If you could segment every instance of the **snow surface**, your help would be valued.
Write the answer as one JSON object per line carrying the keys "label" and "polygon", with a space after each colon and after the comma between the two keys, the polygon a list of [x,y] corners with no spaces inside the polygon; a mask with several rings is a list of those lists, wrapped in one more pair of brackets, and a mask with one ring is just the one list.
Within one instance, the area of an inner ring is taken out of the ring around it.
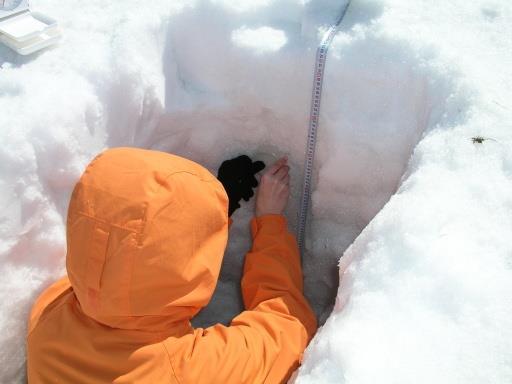
{"label": "snow surface", "polygon": [[[329,317],[307,351],[294,383],[512,383],[512,104],[512,4],[507,0],[353,0],[328,57],[315,168],[313,207],[304,266],[306,293],[322,321]],[[168,151],[194,159],[215,172],[222,160],[245,152],[268,163],[286,153],[292,164],[293,191],[287,214],[294,229],[300,193],[315,49],[326,25],[336,19],[344,1],[324,0],[229,0],[124,2],[33,0],[31,7],[58,19],[66,35],[59,47],[26,58],[0,46],[0,275],[0,346],[0,383],[23,383],[26,318],[34,298],[64,271],[66,209],[71,190],[86,165],[102,148],[129,145]],[[220,280],[212,303],[193,321],[197,326],[227,321],[241,309],[239,283],[244,252],[251,246],[247,224],[253,210],[252,202],[236,212]],[[481,143],[471,141],[478,136],[489,138]]]}

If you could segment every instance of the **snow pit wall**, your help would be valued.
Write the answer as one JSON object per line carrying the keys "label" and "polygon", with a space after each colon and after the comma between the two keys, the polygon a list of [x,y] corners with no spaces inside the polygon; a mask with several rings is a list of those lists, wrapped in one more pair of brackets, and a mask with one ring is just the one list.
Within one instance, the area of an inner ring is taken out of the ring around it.
{"label": "snow pit wall", "polygon": [[[413,149],[425,130],[442,123],[442,119],[452,122],[461,116],[460,108],[452,117],[447,106],[448,99],[454,92],[455,85],[448,75],[436,73],[427,60],[405,42],[388,38],[370,25],[383,9],[376,4],[361,3],[350,8],[330,51],[325,76],[316,157],[312,215],[304,260],[305,292],[321,322],[325,321],[333,305],[338,285],[338,262],[343,252],[395,192]],[[233,14],[224,8],[206,5],[186,10],[170,25],[164,59],[164,71],[166,78],[166,111],[158,128],[157,141],[151,147],[193,158],[215,170],[222,160],[243,153],[265,160],[267,165],[283,154],[288,155],[292,169],[292,192],[287,214],[291,228],[295,230],[302,183],[304,157],[309,117],[314,60],[322,29],[318,24],[314,34],[303,26],[309,23],[283,19],[277,10],[266,9],[255,16],[252,12]],[[248,204],[235,214],[229,246],[216,292],[211,303],[193,322],[198,326],[207,326],[219,321],[226,323],[244,307],[238,290],[245,254],[250,245],[247,224],[253,212],[253,204]],[[341,12],[337,8],[331,16]]]}
{"label": "snow pit wall", "polygon": [[[292,162],[293,191],[287,215],[293,228],[301,184],[314,55],[320,30],[340,9],[332,0],[304,4],[292,1],[270,2],[175,2],[169,19],[169,6],[158,1],[141,8],[139,2],[129,1],[118,4],[91,2],[83,12],[74,12],[79,2],[40,1],[41,10],[65,22],[66,40],[59,48],[23,59],[0,47],[0,106],[10,114],[0,114],[0,134],[5,145],[0,169],[3,215],[1,223],[1,299],[4,304],[0,313],[2,370],[0,382],[23,382],[25,319],[36,295],[64,272],[66,210],[71,189],[88,161],[104,147],[131,145],[168,151],[194,159],[215,171],[222,160],[243,152],[269,162],[285,152]],[[468,93],[460,90],[459,74],[439,65],[437,52],[405,36],[391,34],[383,22],[390,1],[354,1],[329,54],[316,159],[313,211],[304,268],[306,293],[322,321],[329,315],[338,284],[337,262],[344,251],[395,192],[414,147],[424,133],[434,128],[442,131],[466,123],[469,100]],[[244,254],[250,246],[247,223],[252,213],[252,201],[237,212],[217,291],[209,306],[195,320],[196,326],[227,321],[242,308],[238,285]],[[357,367],[358,359],[348,360],[325,342],[337,327],[340,309],[339,305],[306,356],[302,382],[345,382],[342,370]],[[359,243],[377,236],[370,228]],[[345,296],[354,288],[347,282]],[[351,248],[350,254],[367,251]]]}

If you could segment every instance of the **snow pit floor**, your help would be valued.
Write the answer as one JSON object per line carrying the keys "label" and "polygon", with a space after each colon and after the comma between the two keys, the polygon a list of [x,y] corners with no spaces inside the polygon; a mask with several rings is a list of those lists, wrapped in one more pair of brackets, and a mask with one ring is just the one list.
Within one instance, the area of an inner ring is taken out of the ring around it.
{"label": "snow pit floor", "polygon": [[[295,383],[512,383],[512,258],[512,195],[511,106],[511,41],[512,6],[504,0],[451,1],[353,0],[330,50],[326,72],[316,158],[313,203],[304,262],[305,292],[322,323],[328,319],[307,351]],[[13,383],[24,381],[24,340],[27,314],[36,295],[64,272],[66,211],[71,190],[87,163],[103,148],[128,145],[167,151],[193,159],[215,172],[223,160],[244,153],[269,163],[286,153],[292,165],[292,194],[286,214],[294,231],[300,194],[315,50],[326,25],[334,20],[341,8],[337,1],[195,1],[111,2],[92,0],[85,6],[77,1],[38,0],[31,6],[58,19],[66,36],[59,47],[23,58],[0,46],[0,181],[0,274],[1,326],[0,382]],[[193,320],[196,327],[227,322],[242,309],[239,285],[244,253],[250,248],[248,223],[253,213],[253,200],[236,212],[218,286],[210,304]],[[471,142],[478,135],[489,139],[480,144]]]}

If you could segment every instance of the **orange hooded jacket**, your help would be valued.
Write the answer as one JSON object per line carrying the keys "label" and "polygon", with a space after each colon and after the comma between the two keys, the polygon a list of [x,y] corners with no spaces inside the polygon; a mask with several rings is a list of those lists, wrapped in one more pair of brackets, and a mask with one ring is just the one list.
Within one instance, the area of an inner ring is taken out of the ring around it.
{"label": "orange hooded jacket", "polygon": [[285,219],[278,215],[263,216],[252,220],[253,247],[246,257],[242,287],[246,310],[234,319],[229,327],[218,324],[209,328],[192,328],[189,320],[209,301],[215,288],[228,236],[227,197],[222,185],[212,174],[194,162],[165,153],[131,148],[119,148],[106,151],[93,160],[75,187],[69,207],[67,226],[67,276],[49,287],[37,300],[30,315],[27,345],[27,370],[29,383],[183,383],[283,383],[297,367],[302,353],[316,329],[316,320],[302,292],[302,274],[295,238],[287,231]]}

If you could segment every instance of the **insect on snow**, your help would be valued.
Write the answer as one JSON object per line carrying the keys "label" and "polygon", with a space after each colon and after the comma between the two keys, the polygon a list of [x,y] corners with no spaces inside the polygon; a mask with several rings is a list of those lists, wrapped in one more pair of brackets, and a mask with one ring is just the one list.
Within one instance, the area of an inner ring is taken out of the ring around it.
{"label": "insect on snow", "polygon": [[489,140],[496,141],[495,139],[491,138],[486,138],[481,136],[477,136],[472,138],[471,139],[474,144],[482,144],[484,141]]}

